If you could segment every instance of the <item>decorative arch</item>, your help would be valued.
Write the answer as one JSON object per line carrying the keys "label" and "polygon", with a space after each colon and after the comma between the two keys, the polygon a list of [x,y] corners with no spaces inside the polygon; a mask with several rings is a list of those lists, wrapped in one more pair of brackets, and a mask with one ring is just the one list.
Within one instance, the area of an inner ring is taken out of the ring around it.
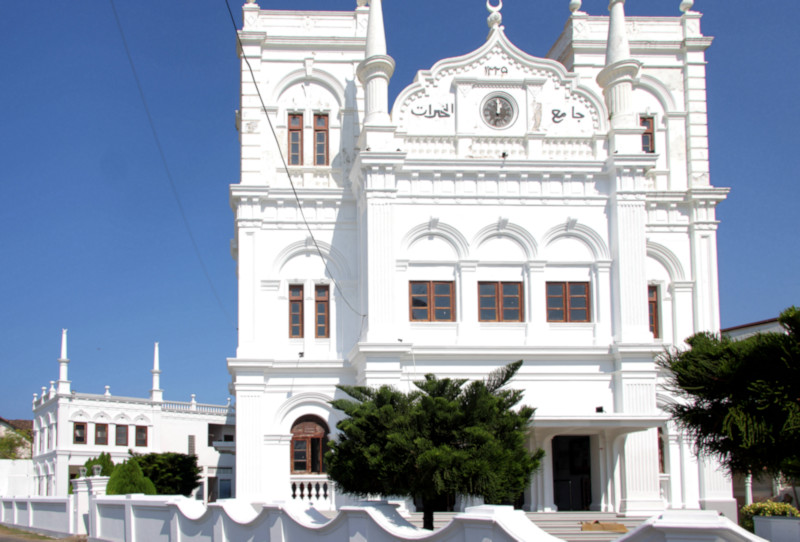
{"label": "decorative arch", "polygon": [[130,423],[131,421],[130,417],[128,417],[125,413],[121,413],[116,415],[113,419],[114,423],[117,424],[121,424],[120,422]]}
{"label": "decorative arch", "polygon": [[320,252],[326,260],[330,270],[334,275],[333,279],[346,280],[352,276],[351,271],[343,254],[328,243],[317,240],[315,245],[310,236],[303,241],[299,241],[286,246],[276,257],[273,263],[272,270],[273,277],[279,275],[282,268],[292,259],[298,256],[306,254],[310,254],[318,256]]}
{"label": "decorative arch", "polygon": [[528,260],[535,259],[538,252],[538,247],[536,242],[532,235],[524,228],[520,226],[501,219],[495,224],[490,225],[483,228],[477,233],[473,241],[474,246],[479,247],[484,243],[495,237],[504,237],[509,238],[519,244]]}
{"label": "decorative arch", "polygon": [[72,413],[69,418],[69,421],[89,421],[90,417],[87,412],[82,409]]}
{"label": "decorative arch", "polygon": [[134,423],[141,425],[152,425],[151,421],[148,417],[143,414],[139,414],[134,420]]}
{"label": "decorative arch", "polygon": [[647,241],[647,256],[652,258],[660,263],[664,266],[673,282],[685,280],[685,274],[681,263],[674,253],[663,245],[651,241]]}
{"label": "decorative arch", "polygon": [[274,87],[270,103],[279,103],[279,99],[282,94],[291,87],[299,83],[316,83],[330,92],[337,101],[340,109],[344,107],[345,101],[345,89],[339,81],[339,80],[326,72],[320,70],[312,69],[309,75],[305,69],[299,69],[291,72],[284,76]]}
{"label": "decorative arch", "polygon": [[103,421],[101,420],[110,421],[111,417],[104,411],[102,411],[97,413],[92,417],[92,421]]}
{"label": "decorative arch", "polygon": [[415,242],[424,237],[433,235],[439,237],[453,247],[459,261],[465,259],[469,253],[469,245],[466,239],[459,230],[452,226],[440,222],[433,218],[428,222],[417,226],[409,230],[403,239],[401,244],[403,253],[401,258],[407,258],[411,248]]}
{"label": "decorative arch", "polygon": [[556,226],[547,231],[544,236],[541,244],[546,247],[561,238],[573,238],[581,241],[587,245],[593,254],[595,261],[611,261],[610,252],[603,238],[593,229],[587,226],[578,223],[573,220],[569,220],[564,223]]}
{"label": "decorative arch", "polygon": [[304,415],[314,414],[323,419],[322,413],[328,414],[330,420],[330,415],[334,412],[330,404],[332,397],[320,392],[303,392],[293,396],[286,401],[279,407],[275,413],[274,420],[278,426],[290,429],[292,424],[298,418]]}
{"label": "decorative arch", "polygon": [[646,91],[657,99],[666,113],[672,112],[676,111],[676,106],[674,98],[671,92],[660,80],[648,75],[643,75],[634,83],[634,89],[640,89]]}

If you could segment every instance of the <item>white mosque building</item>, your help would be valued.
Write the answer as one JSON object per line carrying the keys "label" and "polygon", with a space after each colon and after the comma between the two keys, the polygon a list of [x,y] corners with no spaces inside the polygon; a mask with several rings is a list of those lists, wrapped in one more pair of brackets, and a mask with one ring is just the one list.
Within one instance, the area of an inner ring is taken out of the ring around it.
{"label": "white mosque building", "polygon": [[712,460],[696,458],[688,440],[670,423],[662,407],[674,400],[661,386],[655,358],[697,331],[719,331],[715,208],[729,190],[710,185],[705,84],[705,51],[713,40],[700,32],[701,15],[685,0],[673,17],[625,17],[623,0],[610,0],[609,16],[588,15],[575,0],[562,34],[544,58],[524,53],[508,40],[502,26],[527,23],[502,20],[501,4],[489,3],[489,37],[475,36],[475,50],[420,71],[389,108],[387,89],[395,64],[386,47],[381,0],[359,0],[352,12],[273,11],[247,0],[240,34],[241,108],[237,115],[241,146],[241,179],[229,191],[236,222],[232,250],[238,266],[239,334],[236,356],[227,361],[236,398],[236,495],[249,501],[309,499],[328,507],[345,502],[327,478],[321,454],[342,415],[329,406],[340,384],[410,386],[425,374],[476,379],[511,361],[525,361],[512,385],[525,391],[524,403],[538,408],[527,444],[546,450],[544,463],[520,501],[532,511],[597,510],[645,516],[667,508],[717,509],[736,517],[730,479]]}
{"label": "white mosque building", "polygon": [[420,71],[389,108],[387,87],[395,66],[386,46],[381,0],[362,0],[349,12],[273,11],[246,0],[240,38],[241,106],[236,118],[241,144],[241,179],[229,189],[236,227],[232,247],[238,274],[238,348],[228,364],[236,407],[163,402],[156,354],[150,398],[136,399],[72,393],[63,346],[60,378],[34,402],[36,488],[40,494],[63,494],[71,471],[101,451],[195,451],[204,467],[205,492],[259,502],[302,500],[332,509],[348,501],[327,478],[322,454],[342,415],[328,404],[341,394],[336,385],[392,385],[404,390],[428,372],[443,377],[479,379],[516,359],[525,362],[511,384],[525,393],[524,403],[537,408],[527,445],[546,450],[546,458],[519,502],[528,511],[595,510],[647,516],[667,508],[715,509],[735,518],[731,481],[712,459],[698,458],[662,408],[674,400],[662,386],[655,358],[697,331],[719,331],[715,208],[729,190],[712,186],[709,174],[704,55],[712,40],[701,33],[701,15],[685,0],[674,17],[627,17],[623,0],[611,0],[608,16],[588,15],[575,0],[561,36],[543,58],[519,50],[506,36],[502,17],[501,4],[489,3],[489,37],[475,36],[475,50]]}
{"label": "white mosque building", "polygon": [[116,465],[128,459],[131,451],[138,454],[173,452],[196,455],[201,469],[201,483],[194,496],[207,502],[232,497],[235,490],[234,483],[235,411],[232,405],[213,405],[198,403],[193,394],[189,402],[165,401],[160,386],[160,367],[159,344],[155,343],[152,376],[152,388],[147,399],[112,395],[109,385],[101,394],[81,393],[73,390],[68,376],[67,331],[63,329],[59,362],[59,378],[33,397],[33,470],[29,493],[40,496],[64,496],[68,494],[71,479],[78,477],[87,460],[98,457],[102,453],[108,453]]}

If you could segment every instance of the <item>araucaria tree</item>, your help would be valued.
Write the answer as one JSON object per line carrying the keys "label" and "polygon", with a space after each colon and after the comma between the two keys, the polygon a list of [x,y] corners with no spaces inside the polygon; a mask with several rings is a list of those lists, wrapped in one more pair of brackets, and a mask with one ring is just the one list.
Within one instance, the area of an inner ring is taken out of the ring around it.
{"label": "araucaria tree", "polygon": [[513,410],[522,398],[522,391],[503,389],[523,364],[519,361],[495,371],[484,381],[468,382],[464,379],[439,379],[429,373],[423,381],[415,382],[416,390],[406,394],[388,386],[377,388],[340,386],[352,399],[332,400],[332,405],[348,416],[336,425],[340,433],[325,456],[328,474],[343,492],[356,495],[406,496],[419,499],[423,507],[425,529],[433,529],[433,508],[444,496],[457,494],[483,497],[487,503],[513,502],[529,483],[531,474],[539,467],[543,450],[528,451],[525,445],[529,425],[535,409],[525,406]]}
{"label": "araucaria tree", "polygon": [[715,455],[733,471],[759,473],[765,471],[775,475],[779,472],[797,478],[800,465],[800,310],[792,306],[781,314],[778,320],[787,332],[758,334],[739,341],[704,333],[695,335],[688,339],[689,349],[665,355],[659,364],[667,370],[672,388],[683,400],[669,408],[678,425],[688,431],[701,451]]}

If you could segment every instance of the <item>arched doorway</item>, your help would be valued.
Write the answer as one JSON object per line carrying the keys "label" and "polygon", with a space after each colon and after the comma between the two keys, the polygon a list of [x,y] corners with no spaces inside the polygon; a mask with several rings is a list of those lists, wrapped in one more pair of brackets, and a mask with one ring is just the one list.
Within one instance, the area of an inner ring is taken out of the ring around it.
{"label": "arched doorway", "polygon": [[291,474],[324,474],[326,470],[324,459],[324,454],[327,448],[328,435],[329,431],[326,423],[316,416],[309,415],[298,418],[294,423],[291,430],[292,435],[291,448]]}

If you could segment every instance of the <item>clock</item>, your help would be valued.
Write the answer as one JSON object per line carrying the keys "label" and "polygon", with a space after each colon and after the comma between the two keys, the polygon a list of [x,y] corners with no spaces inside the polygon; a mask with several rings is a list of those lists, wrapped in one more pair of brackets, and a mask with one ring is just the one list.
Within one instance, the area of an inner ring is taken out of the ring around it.
{"label": "clock", "polygon": [[515,113],[514,105],[508,97],[501,95],[492,95],[483,102],[481,113],[484,121],[490,126],[494,128],[500,129],[508,127],[514,119]]}

